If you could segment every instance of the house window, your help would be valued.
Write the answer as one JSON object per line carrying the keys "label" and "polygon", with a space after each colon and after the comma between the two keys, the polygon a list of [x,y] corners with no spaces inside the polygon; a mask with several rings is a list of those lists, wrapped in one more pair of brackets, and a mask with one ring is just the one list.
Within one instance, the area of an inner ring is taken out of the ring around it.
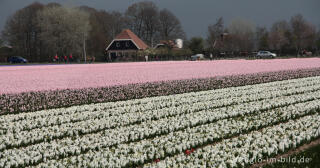
{"label": "house window", "polygon": [[120,48],[118,47],[120,47],[120,42],[116,42],[116,47]]}

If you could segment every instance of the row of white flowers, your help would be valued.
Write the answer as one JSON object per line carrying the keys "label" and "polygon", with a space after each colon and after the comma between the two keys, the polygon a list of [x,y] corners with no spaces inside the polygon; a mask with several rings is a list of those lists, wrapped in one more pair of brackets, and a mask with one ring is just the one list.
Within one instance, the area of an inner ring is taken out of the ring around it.
{"label": "row of white flowers", "polygon": [[258,131],[254,131],[248,134],[241,135],[231,139],[226,139],[216,144],[207,146],[199,149],[189,155],[180,154],[173,157],[169,157],[157,163],[152,163],[144,166],[147,167],[212,167],[222,168],[230,166],[231,167],[243,167],[279,153],[298,146],[320,136],[320,114],[314,114],[316,115],[307,116],[297,120],[293,120],[287,123],[282,123],[272,127],[268,127]]}
{"label": "row of white flowers", "polygon": [[[26,131],[16,131],[8,132],[0,136],[0,151],[4,150],[9,147],[18,147],[22,145],[31,145],[34,143],[39,143],[54,139],[75,136],[81,134],[90,134],[86,136],[92,136],[91,133],[98,133],[98,136],[105,134],[104,130],[120,128],[124,125],[127,131],[129,127],[136,128],[141,128],[140,132],[147,132],[148,137],[163,133],[167,133],[176,130],[186,128],[197,125],[212,122],[216,120],[255,112],[269,109],[320,98],[320,91],[313,92],[289,96],[283,96],[272,98],[271,97],[287,94],[292,92],[291,90],[287,90],[282,93],[274,92],[276,93],[268,92],[263,95],[258,96],[254,95],[250,95],[251,97],[242,96],[242,98],[228,99],[223,102],[218,101],[182,106],[182,108],[172,107],[174,108],[156,110],[144,113],[127,113],[117,116],[104,116],[103,113],[101,118],[73,123],[67,123],[50,127],[43,127]],[[312,86],[308,88],[295,89],[295,92],[304,92],[307,90],[319,89],[315,86]],[[178,126],[174,128],[160,127],[167,123],[171,123]],[[242,102],[249,100],[258,100],[256,101],[240,104],[230,105],[238,101]],[[213,109],[212,108],[217,107],[217,103],[220,107],[229,104],[230,106]],[[269,97],[270,99],[259,100],[263,97]],[[32,120],[29,124],[32,125]],[[134,126],[130,124],[135,123]]]}
{"label": "row of white flowers", "polygon": [[[116,106],[111,103],[107,103],[92,105],[88,105],[52,110],[42,111],[43,115],[37,116],[37,112],[0,116],[0,126],[8,130],[0,132],[0,157],[1,162],[7,165],[12,161],[16,161],[24,157],[23,162],[19,160],[20,165],[28,165],[38,161],[55,158],[58,156],[66,157],[69,155],[79,154],[83,151],[102,148],[123,143],[142,140],[157,135],[167,134],[171,132],[183,129],[189,130],[190,127],[199,128],[220,119],[259,112],[260,111],[311,100],[319,98],[319,78],[314,77],[304,79],[278,82],[274,82],[270,85],[264,84],[211,91],[183,94],[185,97],[181,95],[167,96],[172,98],[167,99],[163,96],[164,105],[155,106],[154,103],[146,103],[148,99],[152,102],[162,99],[150,98],[138,100],[133,100],[122,102]],[[83,121],[74,123],[64,122],[71,118],[76,118],[78,115]],[[58,117],[57,122],[47,123],[50,117]],[[43,154],[51,151],[50,157],[44,157]],[[135,102],[139,102],[132,109],[129,104],[135,104]],[[228,99],[222,96],[228,92]],[[54,138],[60,138],[50,142],[46,142]],[[80,132],[87,135],[79,137]],[[21,145],[31,145],[24,147],[18,147]],[[83,147],[74,147],[83,144]],[[96,116],[91,119],[90,116]],[[129,125],[133,123],[137,123],[134,125]],[[16,162],[10,165],[16,165]],[[68,113],[64,113],[67,109]],[[25,129],[27,131],[19,131]],[[47,126],[42,128],[37,127]]]}
{"label": "row of white flowers", "polygon": [[[280,108],[263,113],[244,117],[219,120],[218,122],[185,129],[185,130],[170,133],[166,135],[127,144],[121,144],[108,148],[104,148],[124,139],[128,139],[129,135],[138,136],[146,136],[142,134],[135,134],[134,129],[127,133],[127,128],[119,129],[105,133],[105,135],[97,136],[87,136],[86,139],[81,138],[77,139],[68,138],[60,141],[56,141],[29,146],[25,148],[6,150],[3,153],[4,157],[0,159],[0,163],[4,163],[7,165],[26,165],[45,161],[48,159],[57,159],[61,157],[67,157],[70,155],[80,155],[58,161],[55,160],[47,161],[47,164],[55,164],[61,162],[60,164],[66,164],[72,160],[72,164],[78,164],[87,166],[91,163],[108,164],[103,166],[113,167],[126,166],[131,163],[142,164],[146,161],[177,153],[195,146],[202,145],[215,140],[244,132],[264,126],[267,126],[294,117],[303,115],[319,108],[319,100],[292,105]],[[162,123],[161,126],[169,128],[175,123]],[[143,129],[135,131],[142,133],[146,133]],[[89,153],[81,154],[82,151],[86,151],[90,149]],[[179,127],[180,123],[176,123],[175,127]],[[188,119],[187,122],[192,121],[192,119]]]}
{"label": "row of white flowers", "polygon": [[[265,90],[261,87],[257,87],[256,90],[247,90],[240,92],[232,92],[232,90],[226,94],[234,96],[225,98],[221,95],[210,94],[210,90],[206,96],[197,97],[197,96],[191,94],[189,98],[181,99],[179,94],[176,99],[172,99],[168,102],[164,101],[158,104],[168,107],[162,109],[158,107],[152,109],[147,105],[143,105],[126,108],[117,108],[106,110],[104,104],[88,105],[73,107],[65,109],[64,108],[55,110],[41,111],[41,114],[37,115],[39,112],[30,113],[14,115],[8,115],[0,117],[1,121],[0,122],[2,127],[7,131],[16,132],[41,127],[57,125],[65,123],[82,121],[91,119],[92,120],[99,118],[121,115],[125,113],[144,112],[151,114],[160,109],[166,111],[170,110],[173,111],[179,111],[179,108],[191,108],[187,105],[192,103],[192,106],[203,106],[203,103],[209,103],[215,100],[216,104],[220,105],[219,102],[232,101],[221,105],[228,105],[228,103],[242,103],[246,101],[253,101],[257,99],[267,98],[291,94],[301,93],[309,91],[313,91],[319,89],[319,80],[312,80],[307,83],[303,79],[300,83],[284,87],[275,88],[272,90]],[[57,115],[51,116],[51,111],[62,111]],[[261,95],[263,96],[254,97],[251,95]],[[261,90],[265,93],[266,94],[262,94]],[[167,104],[171,102],[171,106]],[[181,106],[186,105],[188,106]]]}
{"label": "row of white flowers", "polygon": [[[107,111],[109,115],[118,114],[120,110],[127,112],[147,111],[161,108],[187,104],[203,101],[204,98],[208,100],[224,99],[231,97],[239,97],[244,95],[253,94],[257,94],[265,92],[298,88],[304,87],[312,85],[316,85],[320,83],[320,77],[309,77],[311,78],[296,79],[292,80],[280,81],[262,84],[244,86],[240,87],[236,87],[207,91],[188,93],[175,95],[147,98],[116,102],[76,106],[65,108],[38,111],[38,112],[15,114],[17,115],[7,115],[4,117],[0,117],[0,123],[3,124],[4,128],[7,128],[5,124],[12,123],[16,121],[19,123],[25,120],[35,120],[39,118],[48,118],[56,116],[69,116],[72,118],[77,115],[77,113],[97,111]],[[110,110],[115,109],[117,110]]]}
{"label": "row of white flowers", "polygon": [[[85,154],[57,161],[58,160],[47,161],[49,162],[39,165],[44,167],[51,166],[66,165],[71,164],[77,166],[81,166],[88,167],[86,166],[105,167],[130,167],[133,163],[142,164],[146,161],[155,160],[153,159],[164,157],[167,155],[173,154],[177,152],[181,153],[185,150],[198,145],[202,145],[209,141],[210,142],[216,139],[225,137],[226,135],[234,133],[241,133],[241,132],[260,125],[265,125],[272,120],[277,123],[277,115],[266,115],[260,117],[258,116],[250,117],[244,121],[239,120],[226,120],[206,126],[189,129],[164,136],[158,137],[152,140],[147,140],[129,144],[123,144],[116,147],[104,149],[99,149],[99,151],[95,151],[93,150]],[[318,119],[315,121],[309,120],[312,124],[320,121],[319,115],[314,115],[312,116]],[[315,105],[320,102],[314,102],[313,105]],[[284,111],[278,111],[282,112],[289,109],[283,109]],[[300,120],[295,121],[299,124]],[[288,125],[292,126],[291,121]],[[299,109],[303,108],[302,104]],[[318,122],[316,126],[320,126]],[[302,121],[305,121],[303,117]],[[304,129],[300,129],[302,132]]]}

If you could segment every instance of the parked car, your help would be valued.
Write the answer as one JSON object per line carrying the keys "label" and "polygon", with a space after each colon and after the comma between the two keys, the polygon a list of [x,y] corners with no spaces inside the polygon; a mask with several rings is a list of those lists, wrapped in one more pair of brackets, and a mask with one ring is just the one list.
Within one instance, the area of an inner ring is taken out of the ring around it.
{"label": "parked car", "polygon": [[28,60],[20,56],[12,56],[14,57],[10,57],[8,60],[9,63],[27,63],[28,61]]}
{"label": "parked car", "polygon": [[204,55],[202,54],[195,54],[197,55],[192,55],[191,57],[191,61],[200,60],[204,59]]}
{"label": "parked car", "polygon": [[258,58],[275,58],[277,55],[276,54],[269,51],[259,51],[256,56]]}
{"label": "parked car", "polygon": [[312,52],[310,51],[304,50],[300,53],[302,53],[302,56],[312,56]]}

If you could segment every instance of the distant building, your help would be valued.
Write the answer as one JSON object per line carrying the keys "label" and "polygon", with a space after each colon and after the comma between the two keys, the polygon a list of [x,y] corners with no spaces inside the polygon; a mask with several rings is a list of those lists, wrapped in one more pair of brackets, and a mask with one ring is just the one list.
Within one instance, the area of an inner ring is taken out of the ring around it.
{"label": "distant building", "polygon": [[129,57],[136,56],[138,51],[145,50],[150,47],[147,45],[137,36],[130,30],[128,29],[126,29],[116,36],[116,37],[108,46],[106,49],[106,53],[109,60],[114,60],[118,58],[119,57]]}
{"label": "distant building", "polygon": [[175,40],[176,46],[180,49],[184,48],[183,47],[183,40],[181,39],[177,39]]}
{"label": "distant building", "polygon": [[175,41],[171,40],[161,40],[159,44],[157,44],[154,48],[156,49],[167,48],[175,50],[178,49],[182,49],[183,45],[183,41],[180,39],[176,39]]}

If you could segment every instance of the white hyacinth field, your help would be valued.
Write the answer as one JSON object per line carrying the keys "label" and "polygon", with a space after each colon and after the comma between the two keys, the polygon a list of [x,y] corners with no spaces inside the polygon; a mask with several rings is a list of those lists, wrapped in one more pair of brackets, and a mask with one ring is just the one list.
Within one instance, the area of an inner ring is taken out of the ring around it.
{"label": "white hyacinth field", "polygon": [[104,103],[82,105],[38,111],[4,115],[0,115],[0,167],[223,167],[245,167],[254,164],[257,159],[275,156],[319,138],[320,134],[320,76],[303,78],[236,87],[171,95]]}

